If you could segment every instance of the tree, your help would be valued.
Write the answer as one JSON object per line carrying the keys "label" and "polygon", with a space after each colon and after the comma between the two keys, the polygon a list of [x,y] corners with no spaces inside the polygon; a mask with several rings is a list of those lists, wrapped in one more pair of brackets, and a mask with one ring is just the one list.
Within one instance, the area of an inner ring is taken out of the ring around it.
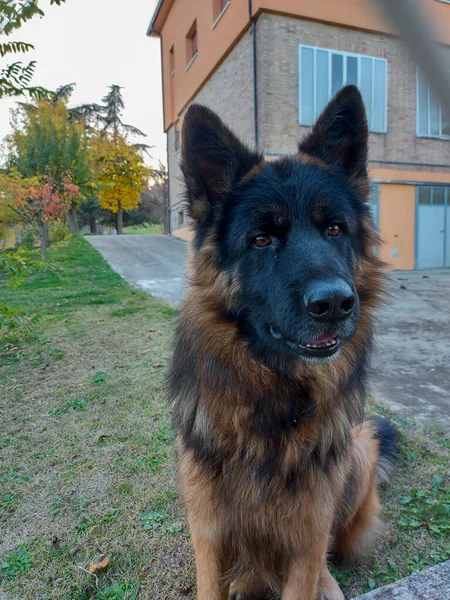
{"label": "tree", "polygon": [[99,190],[98,194],[101,207],[109,210],[117,216],[116,226],[118,235],[123,233],[123,211],[132,210],[138,206],[141,193],[148,182],[151,170],[145,166],[143,159],[136,148],[127,143],[125,138],[118,134],[111,139],[100,135],[96,140],[94,154],[97,161],[97,177]]}
{"label": "tree", "polygon": [[83,225],[88,225],[90,229],[90,234],[98,234],[98,222],[100,218],[101,213],[101,209],[100,204],[97,197],[97,192],[87,197],[80,207],[79,216],[80,220]]}
{"label": "tree", "polygon": [[15,212],[20,220],[28,225],[39,236],[42,260],[46,259],[46,251],[50,243],[48,225],[51,222],[63,217],[74,198],[80,195],[80,189],[66,176],[61,181],[57,182],[48,177],[41,179],[35,176],[27,178],[22,178],[18,172],[12,172],[9,183],[13,198],[11,209]]}
{"label": "tree", "polygon": [[80,189],[80,193],[73,195],[71,203],[66,206],[66,219],[72,233],[78,233],[77,212],[83,199],[91,193],[94,185],[94,180],[91,168],[91,158],[88,138],[83,123],[72,120],[63,99],[55,99],[51,101],[41,100],[34,104],[23,104],[19,107],[13,133],[9,138],[10,155],[9,160],[9,169],[15,169],[25,180],[36,176],[40,181],[49,180],[61,196],[65,193],[66,182],[69,180]]}
{"label": "tree", "polygon": [[[51,92],[40,86],[30,86],[36,65],[35,60],[25,64],[20,61],[4,66],[0,71],[0,97],[28,95],[33,98],[51,97]],[[22,24],[36,16],[44,16],[44,12],[39,8],[37,0],[18,1],[12,0],[0,0],[0,33],[8,35],[20,28]],[[25,53],[35,48],[32,44],[20,41],[0,42],[0,58],[12,54]],[[50,5],[60,5],[66,0],[50,0]]]}
{"label": "tree", "polygon": [[142,195],[140,209],[145,216],[147,221],[155,224],[159,223],[164,224],[164,229],[167,233],[168,183],[168,177],[167,168],[160,162],[158,169],[152,169],[149,187]]}
{"label": "tree", "polygon": [[[98,133],[92,137],[92,145],[96,162],[97,177],[99,184],[99,200],[101,208],[112,211],[116,216],[116,227],[118,234],[123,232],[123,211],[132,210],[138,206],[140,194],[148,179],[150,172],[145,166],[140,152],[149,148],[147,144],[128,144],[127,135],[146,136],[141,130],[134,126],[125,124],[122,119],[122,115],[125,105],[122,95],[120,86],[114,84],[109,87],[109,92],[102,100],[103,104],[99,105],[95,104],[84,105],[72,110],[73,118],[83,118],[90,130]],[[132,182],[135,176],[137,181]]]}
{"label": "tree", "polygon": [[[109,88],[109,92],[102,100],[103,104],[88,104],[72,109],[74,116],[84,117],[88,123],[97,129],[102,137],[109,136],[114,140],[121,136],[126,137],[128,134],[146,137],[146,134],[136,127],[122,122],[122,115],[125,105],[121,92],[122,88],[119,85],[113,84]],[[146,149],[150,147],[144,144],[139,144],[140,149]]]}
{"label": "tree", "polygon": [[16,213],[11,210],[11,205],[13,201],[13,197],[9,178],[6,174],[0,173],[0,243],[7,239],[13,226],[17,223],[18,219]]}

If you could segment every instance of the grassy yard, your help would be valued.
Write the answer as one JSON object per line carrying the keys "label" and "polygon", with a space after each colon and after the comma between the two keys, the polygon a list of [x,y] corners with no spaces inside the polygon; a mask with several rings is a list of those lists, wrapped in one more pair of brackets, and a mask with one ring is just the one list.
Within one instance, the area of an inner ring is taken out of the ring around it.
{"label": "grassy yard", "polygon": [[[166,600],[170,598],[194,598],[192,551],[176,488],[174,450],[169,413],[163,399],[163,373],[169,354],[174,311],[123,282],[84,239],[72,238],[49,251],[50,259],[61,267],[61,275],[50,272],[33,276],[18,288],[0,288],[1,301],[15,308],[30,327],[25,333],[19,331],[0,343],[0,591],[20,600]],[[450,557],[450,492],[449,485],[450,441],[417,432],[413,422],[402,420],[398,423],[404,434],[402,456],[393,485],[384,492],[386,530],[363,565],[335,572],[348,598]],[[99,554],[108,554],[109,568],[90,575],[89,564]]]}
{"label": "grassy yard", "polygon": [[124,228],[124,234],[163,234],[163,226],[159,224],[142,224],[144,225],[131,226]]}

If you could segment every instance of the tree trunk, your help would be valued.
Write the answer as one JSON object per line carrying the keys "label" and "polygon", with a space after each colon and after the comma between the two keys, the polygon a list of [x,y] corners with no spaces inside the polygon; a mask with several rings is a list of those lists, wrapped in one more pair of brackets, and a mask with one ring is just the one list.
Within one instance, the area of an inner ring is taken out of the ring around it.
{"label": "tree trunk", "polygon": [[71,206],[67,212],[66,214],[66,218],[67,224],[71,233],[74,234],[78,234],[79,232],[76,207],[72,206]]}
{"label": "tree trunk", "polygon": [[44,221],[39,221],[38,223],[40,243],[41,253],[41,257],[42,261],[46,261],[46,253],[47,249],[50,245],[48,227],[47,223],[43,222]]}
{"label": "tree trunk", "polygon": [[170,211],[170,201],[168,195],[168,183],[166,182],[163,186],[163,226],[165,234],[171,234]]}
{"label": "tree trunk", "polygon": [[97,235],[98,233],[97,226],[97,222],[95,217],[91,216],[89,219],[90,231],[91,234],[93,234]]}
{"label": "tree trunk", "polygon": [[117,222],[117,234],[123,234],[123,210],[120,202],[118,203]]}

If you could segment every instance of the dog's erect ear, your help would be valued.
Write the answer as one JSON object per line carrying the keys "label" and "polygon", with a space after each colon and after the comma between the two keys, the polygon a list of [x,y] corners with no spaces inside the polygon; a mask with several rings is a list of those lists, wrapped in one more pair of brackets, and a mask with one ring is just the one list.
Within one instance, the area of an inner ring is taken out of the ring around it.
{"label": "dog's erect ear", "polygon": [[202,221],[225,199],[232,189],[261,159],[260,155],[252,152],[241,143],[214,112],[204,106],[193,104],[188,110],[184,119],[182,133],[182,154],[181,167],[184,175],[187,191],[190,216],[198,222]]}
{"label": "dog's erect ear", "polygon": [[342,168],[349,178],[352,184],[357,190],[365,195],[369,186],[367,170],[368,144],[368,127],[365,109],[362,97],[357,87],[353,85],[348,85],[339,91],[330,102],[318,119],[312,130],[299,145],[299,151],[315,157],[326,164],[336,165]]}

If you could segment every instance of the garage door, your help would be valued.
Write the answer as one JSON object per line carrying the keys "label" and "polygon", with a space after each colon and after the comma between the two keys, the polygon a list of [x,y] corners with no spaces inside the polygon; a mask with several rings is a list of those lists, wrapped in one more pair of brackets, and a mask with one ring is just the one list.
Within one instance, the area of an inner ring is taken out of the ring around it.
{"label": "garage door", "polygon": [[373,182],[371,187],[369,199],[369,206],[371,210],[375,225],[377,230],[379,230],[379,207],[380,185],[377,183]]}
{"label": "garage door", "polygon": [[449,188],[433,186],[417,187],[417,201],[416,264],[417,269],[430,269],[450,267],[450,197]]}
{"label": "garage door", "polygon": [[450,269],[450,191],[448,191],[447,199],[446,216],[446,226],[445,231],[446,239],[445,243],[446,255],[445,266]]}

